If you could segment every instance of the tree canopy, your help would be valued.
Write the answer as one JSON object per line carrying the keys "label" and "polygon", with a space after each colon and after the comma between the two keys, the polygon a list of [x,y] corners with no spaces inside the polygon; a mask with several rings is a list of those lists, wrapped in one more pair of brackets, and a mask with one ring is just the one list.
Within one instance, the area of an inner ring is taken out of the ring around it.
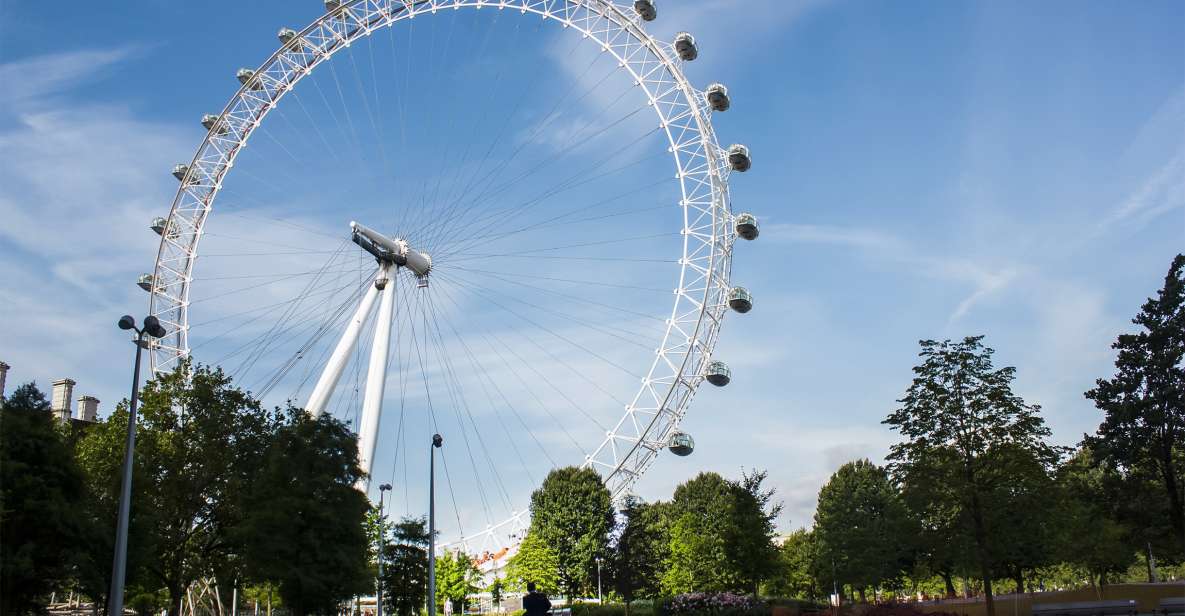
{"label": "tree canopy", "polygon": [[384,551],[384,564],[382,577],[384,606],[391,613],[401,616],[413,616],[426,606],[427,590],[427,547],[429,538],[426,519],[406,517],[393,525],[390,542],[386,544]]}
{"label": "tree canopy", "polygon": [[1115,375],[1109,379],[1098,379],[1096,387],[1085,393],[1105,415],[1095,436],[1087,440],[1098,459],[1109,463],[1136,482],[1147,477],[1159,484],[1166,524],[1153,524],[1142,529],[1142,538],[1159,546],[1179,558],[1185,558],[1185,255],[1177,254],[1156,297],[1148,298],[1132,322],[1140,328],[1137,332],[1120,335],[1112,346],[1117,352]]}
{"label": "tree canopy", "polygon": [[570,597],[586,595],[595,586],[596,560],[608,554],[610,534],[614,526],[614,514],[611,497],[596,471],[589,468],[566,467],[551,471],[542,484],[531,496],[531,518],[530,533],[553,549],[558,561],[557,573],[561,590]]}
{"label": "tree canopy", "polygon": [[506,582],[509,589],[518,592],[524,592],[528,583],[534,583],[540,592],[551,595],[560,591],[559,574],[559,560],[554,550],[539,535],[529,532],[520,545],[517,552],[508,560],[506,571]]}

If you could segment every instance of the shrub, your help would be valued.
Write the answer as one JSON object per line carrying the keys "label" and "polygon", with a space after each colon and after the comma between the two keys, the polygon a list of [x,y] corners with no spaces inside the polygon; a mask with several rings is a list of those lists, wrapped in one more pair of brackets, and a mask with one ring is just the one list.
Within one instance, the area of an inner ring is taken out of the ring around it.
{"label": "shrub", "polygon": [[663,602],[656,612],[661,616],[768,616],[769,607],[763,602],[750,596],[725,592],[719,593],[683,593]]}
{"label": "shrub", "polygon": [[958,616],[957,614],[946,612],[925,612],[916,604],[904,602],[889,601],[883,603],[867,605],[861,615],[864,616]]}

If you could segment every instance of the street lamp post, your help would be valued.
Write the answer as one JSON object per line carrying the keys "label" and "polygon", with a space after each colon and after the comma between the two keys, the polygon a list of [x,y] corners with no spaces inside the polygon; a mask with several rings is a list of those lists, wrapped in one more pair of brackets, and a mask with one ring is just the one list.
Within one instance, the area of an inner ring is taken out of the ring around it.
{"label": "street lamp post", "polygon": [[435,592],[436,588],[435,577],[435,518],[434,495],[434,472],[435,450],[441,448],[443,440],[440,434],[433,434],[430,450],[429,504],[429,540],[428,563],[428,585],[427,612],[428,616],[435,616]]}
{"label": "street lamp post", "polygon": [[383,571],[383,563],[385,543],[385,526],[383,513],[384,493],[392,489],[391,484],[383,484],[379,486],[380,492],[379,533],[378,552],[377,556],[378,570],[378,578],[376,586],[376,616],[382,616],[383,612],[382,601]]}
{"label": "street lamp post", "polygon": [[123,468],[123,473],[119,506],[112,575],[108,603],[108,614],[112,616],[122,616],[124,604],[123,599],[126,568],[127,539],[130,511],[131,489],[138,403],[138,392],[140,376],[141,354],[145,344],[145,335],[155,338],[163,337],[166,333],[156,317],[152,316],[145,317],[143,327],[137,328],[133,316],[125,315],[118,320],[118,327],[123,330],[134,330],[137,335],[135,339],[136,350]]}

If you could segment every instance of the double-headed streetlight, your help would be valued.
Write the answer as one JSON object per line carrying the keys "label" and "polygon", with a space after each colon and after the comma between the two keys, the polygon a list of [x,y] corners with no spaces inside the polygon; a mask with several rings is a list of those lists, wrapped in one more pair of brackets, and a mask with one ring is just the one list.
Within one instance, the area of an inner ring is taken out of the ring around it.
{"label": "double-headed streetlight", "polygon": [[385,544],[385,525],[383,513],[384,493],[392,489],[391,484],[383,484],[379,486],[380,492],[379,531],[378,554],[377,558],[378,566],[378,581],[376,585],[376,616],[382,616],[382,596],[383,574],[383,563]]}
{"label": "double-headed streetlight", "polygon": [[434,434],[431,441],[430,456],[429,499],[429,522],[428,581],[427,614],[431,616],[435,615],[435,528],[434,495],[434,472],[435,450],[442,447],[443,440],[441,434]]}
{"label": "double-headed streetlight", "polygon": [[114,559],[108,605],[108,614],[119,616],[123,613],[123,599],[126,568],[127,540],[130,510],[131,489],[136,428],[141,358],[141,353],[145,345],[145,335],[159,339],[167,334],[155,316],[144,317],[143,328],[137,328],[134,318],[128,314],[119,319],[118,327],[123,330],[132,330],[136,332],[135,344],[136,348],[132,390],[130,402],[122,482],[117,525],[117,534],[114,549]]}

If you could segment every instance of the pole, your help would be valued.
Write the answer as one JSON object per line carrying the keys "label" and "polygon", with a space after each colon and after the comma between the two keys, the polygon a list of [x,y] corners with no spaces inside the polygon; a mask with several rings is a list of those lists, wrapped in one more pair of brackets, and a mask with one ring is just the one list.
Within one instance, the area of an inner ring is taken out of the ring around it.
{"label": "pole", "polygon": [[435,570],[435,517],[434,494],[434,471],[435,449],[440,448],[442,444],[442,436],[434,433],[432,440],[432,445],[430,449],[429,503],[429,540],[428,563],[428,581],[427,616],[435,616],[435,593],[436,589]]}
{"label": "pole", "polygon": [[598,604],[603,604],[602,588],[601,565],[601,560],[599,556],[596,560],[598,576]]}
{"label": "pole", "polygon": [[112,575],[108,604],[108,616],[122,616],[124,606],[124,590],[126,566],[127,539],[129,520],[134,448],[135,444],[138,398],[138,386],[140,378],[140,367],[144,336],[144,330],[138,330],[135,342],[136,348],[132,389],[130,403],[119,508]]}
{"label": "pole", "polygon": [[378,551],[377,559],[378,567],[378,579],[376,585],[376,616],[383,616],[382,605],[383,567],[383,554],[385,546],[385,528],[383,511],[385,491],[391,487],[387,484],[382,484],[380,488],[379,534]]}

